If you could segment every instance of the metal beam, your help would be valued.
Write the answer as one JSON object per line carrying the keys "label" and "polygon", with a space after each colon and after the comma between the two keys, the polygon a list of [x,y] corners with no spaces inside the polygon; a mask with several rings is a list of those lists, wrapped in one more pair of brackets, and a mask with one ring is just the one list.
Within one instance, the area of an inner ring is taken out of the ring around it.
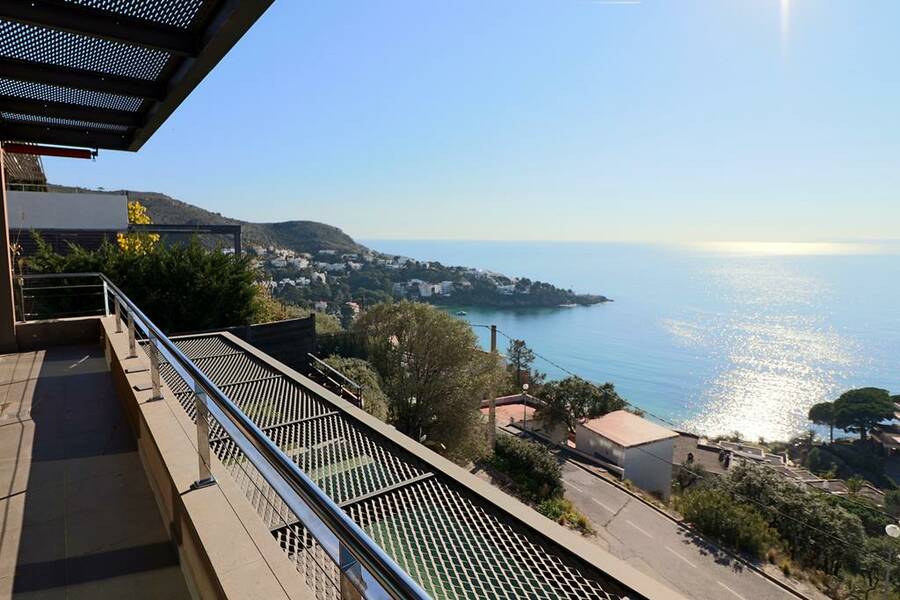
{"label": "metal beam", "polygon": [[34,143],[109,149],[116,150],[123,150],[127,148],[130,137],[127,132],[119,133],[90,129],[39,125],[2,121],[0,125],[0,140],[9,141],[26,141]]}
{"label": "metal beam", "polygon": [[191,33],[182,29],[130,18],[126,16],[88,8],[70,3],[53,3],[42,0],[4,0],[0,5],[0,18],[27,24],[139,46],[165,51],[170,54],[184,56],[196,56],[198,51],[197,41]]}
{"label": "metal beam", "polygon": [[0,95],[0,110],[7,112],[95,122],[136,127],[143,125],[143,120],[140,113],[91,107],[81,105],[39,100],[26,99],[13,96]]}
{"label": "metal beam", "polygon": [[117,76],[98,72],[6,58],[0,58],[0,72],[6,78],[60,86],[71,87],[92,91],[159,100],[166,97],[165,85],[153,81]]}
{"label": "metal beam", "polygon": [[85,159],[91,159],[96,158],[98,152],[87,149],[79,148],[67,148],[52,146],[43,146],[31,144],[7,143],[2,143],[2,150],[8,154],[18,154]]}

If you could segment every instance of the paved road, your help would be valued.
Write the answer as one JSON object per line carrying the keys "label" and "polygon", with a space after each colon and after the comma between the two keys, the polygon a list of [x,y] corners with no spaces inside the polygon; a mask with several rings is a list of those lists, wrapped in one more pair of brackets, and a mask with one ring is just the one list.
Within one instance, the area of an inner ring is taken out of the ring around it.
{"label": "paved road", "polygon": [[563,465],[563,478],[566,484],[566,496],[596,524],[598,531],[596,542],[633,566],[689,597],[699,600],[768,600],[797,599],[793,595],[704,542],[646,505],[615,486],[565,461]]}

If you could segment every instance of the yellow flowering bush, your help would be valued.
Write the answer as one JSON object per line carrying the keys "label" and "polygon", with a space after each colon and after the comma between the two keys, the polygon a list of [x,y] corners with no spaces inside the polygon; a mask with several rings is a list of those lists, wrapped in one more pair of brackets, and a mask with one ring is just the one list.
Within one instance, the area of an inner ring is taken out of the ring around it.
{"label": "yellow flowering bush", "polygon": [[[160,235],[153,233],[119,233],[117,236],[117,243],[121,251],[138,254],[145,254],[153,249],[160,239]],[[137,201],[129,201],[127,207],[129,223],[144,225],[152,223],[145,206]]]}

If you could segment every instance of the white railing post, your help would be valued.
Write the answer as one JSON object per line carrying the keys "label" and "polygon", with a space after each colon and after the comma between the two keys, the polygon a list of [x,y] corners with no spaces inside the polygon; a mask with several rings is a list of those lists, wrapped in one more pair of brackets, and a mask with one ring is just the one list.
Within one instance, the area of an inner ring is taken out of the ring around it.
{"label": "white railing post", "polygon": [[215,480],[211,473],[210,466],[210,458],[208,412],[207,405],[208,400],[206,394],[199,386],[195,386],[195,392],[196,426],[198,447],[199,475],[198,479],[191,485],[192,489],[197,489],[209,486],[215,484]]}
{"label": "white railing post", "polygon": [[135,319],[133,314],[128,314],[128,322],[129,354],[128,358],[136,358],[137,356],[136,340],[135,331]]}
{"label": "white railing post", "polygon": [[149,333],[149,340],[148,349],[151,366],[151,372],[152,394],[150,400],[158,400],[162,399],[159,368],[159,358],[157,346],[158,341],[155,334]]}
{"label": "white railing post", "polygon": [[104,279],[102,282],[103,290],[103,295],[104,315],[109,318],[110,315],[110,311],[108,293],[108,287],[107,283]]}
{"label": "white railing post", "polygon": [[116,333],[122,333],[122,318],[121,314],[122,312],[122,308],[118,297],[114,297],[114,304],[116,320]]}

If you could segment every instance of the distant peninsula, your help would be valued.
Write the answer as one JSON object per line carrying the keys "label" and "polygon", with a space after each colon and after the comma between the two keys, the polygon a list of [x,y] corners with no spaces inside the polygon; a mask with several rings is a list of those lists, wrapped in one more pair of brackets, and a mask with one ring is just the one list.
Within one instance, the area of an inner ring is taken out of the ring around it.
{"label": "distant peninsula", "polygon": [[[156,192],[119,191],[144,205],[153,223],[204,225],[241,224],[243,250],[255,259],[260,271],[260,284],[268,288],[274,297],[285,302],[335,313],[343,311],[346,304],[367,306],[380,302],[402,299],[410,299],[445,306],[468,307],[513,308],[588,306],[612,301],[603,295],[581,294],[546,283],[485,270],[460,266],[446,266],[438,262],[376,252],[357,242],[337,227],[312,221],[292,221],[269,223],[253,223],[227,217]],[[221,238],[202,235],[203,244],[228,246]],[[60,190],[78,190],[65,186],[51,186]]]}

